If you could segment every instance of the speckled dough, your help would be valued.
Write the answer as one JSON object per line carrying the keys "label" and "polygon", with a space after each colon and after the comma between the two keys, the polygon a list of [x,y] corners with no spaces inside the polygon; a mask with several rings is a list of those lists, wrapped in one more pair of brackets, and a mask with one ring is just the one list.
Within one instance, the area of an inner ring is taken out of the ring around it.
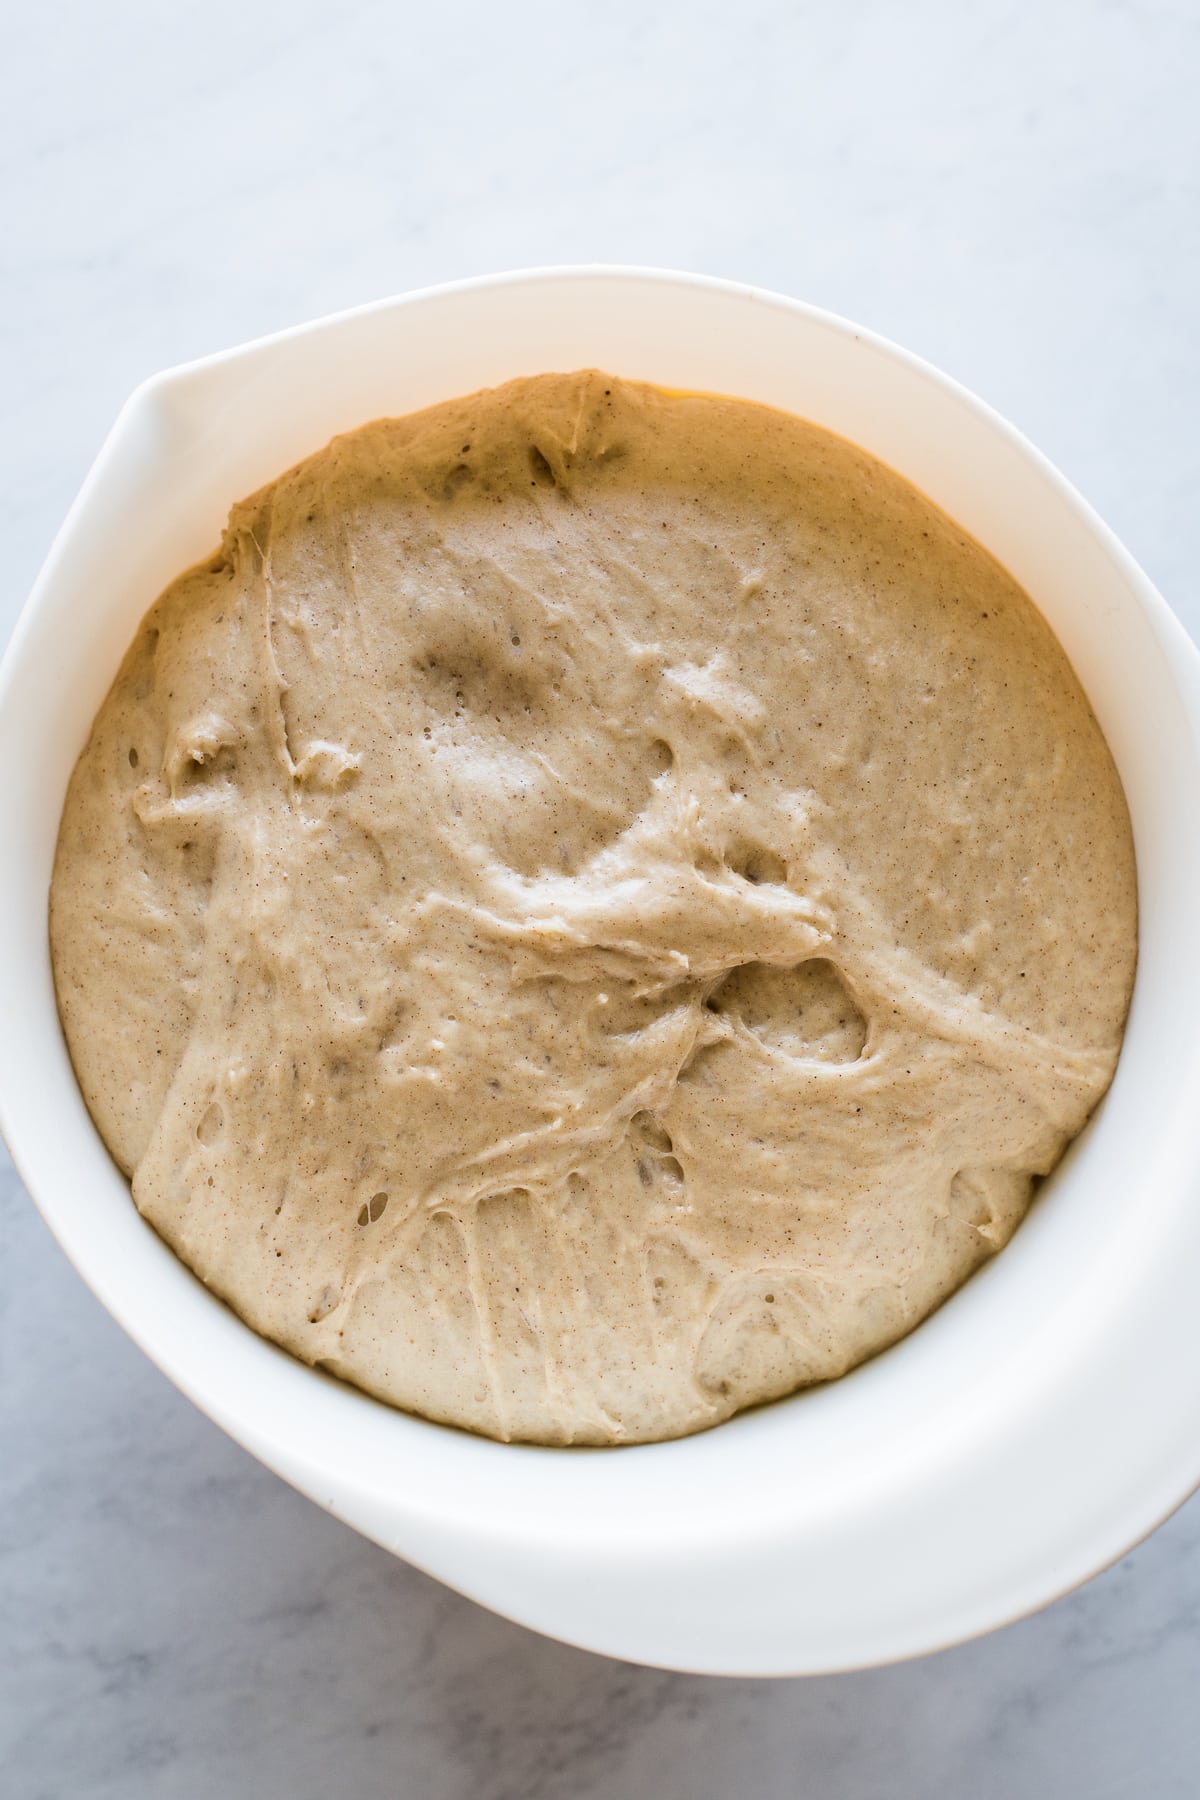
{"label": "speckled dough", "polygon": [[1137,949],[1134,866],[1127,810],[1105,743],[1060,648],[1014,581],[911,487],[856,448],[786,415],[736,401],[667,394],[593,373],[529,379],[344,436],[233,511],[220,554],[171,585],[146,619],[96,722],[67,794],[50,904],[59,1010],[86,1100],[143,1213],[192,1268],[262,1334],[397,1405],[501,1437],[591,1444],[672,1437],[847,1369],[908,1331],[1001,1245],[1112,1079]]}

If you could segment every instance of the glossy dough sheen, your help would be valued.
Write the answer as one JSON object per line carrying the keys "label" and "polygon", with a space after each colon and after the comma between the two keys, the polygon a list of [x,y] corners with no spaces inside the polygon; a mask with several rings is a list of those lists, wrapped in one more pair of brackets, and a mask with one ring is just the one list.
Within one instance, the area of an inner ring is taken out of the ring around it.
{"label": "glossy dough sheen", "polygon": [[504,1438],[589,1444],[672,1437],[847,1369],[908,1331],[1003,1243],[1112,1078],[1137,947],[1134,866],[1125,802],[1107,749],[1062,651],[1014,581],[919,494],[864,453],[792,417],[741,402],[665,393],[593,373],[533,378],[349,434],[234,509],[220,555],[169,587],[145,621],[98,718],[67,795],[52,892],[52,944],[61,1013],[86,1101],[147,1218],[203,1279],[261,1333],[395,1404]]}

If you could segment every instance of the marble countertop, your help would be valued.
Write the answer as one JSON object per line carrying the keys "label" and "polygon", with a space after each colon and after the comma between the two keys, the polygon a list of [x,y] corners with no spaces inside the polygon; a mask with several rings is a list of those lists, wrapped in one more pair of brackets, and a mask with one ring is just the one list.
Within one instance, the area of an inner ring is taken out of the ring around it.
{"label": "marble countertop", "polygon": [[[1200,630],[1200,433],[1199,16],[1186,0],[981,0],[630,4],[418,7],[375,0],[177,0],[12,9],[0,79],[0,481],[2,642],[102,435],[131,387],[153,370],[323,312],[445,278],[540,262],[638,261],[730,275],[806,297],[896,337],[976,388],[1048,452],[1110,521],[1194,632]],[[784,1800],[924,1800],[928,1796],[1191,1800],[1200,1792],[1200,1499],[1110,1572],[1035,1618],[968,1647],[901,1667],[814,1681],[729,1682],[646,1671],[562,1648],[485,1613],[357,1538],[251,1460],[177,1394],[110,1321],[64,1262],[0,1151],[0,1788],[9,1800],[207,1800],[211,1796],[433,1800]]]}

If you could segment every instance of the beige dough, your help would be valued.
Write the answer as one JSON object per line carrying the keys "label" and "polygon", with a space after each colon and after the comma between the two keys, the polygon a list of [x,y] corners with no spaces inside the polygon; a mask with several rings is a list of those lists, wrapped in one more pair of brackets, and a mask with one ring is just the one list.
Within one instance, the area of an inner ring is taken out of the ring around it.
{"label": "beige dough", "polygon": [[396,1405],[503,1438],[592,1444],[671,1437],[846,1370],[907,1332],[1010,1237],[1032,1193],[1104,1093],[1115,1067],[1136,956],[1135,871],[1126,805],[1106,745],[1061,649],[1011,577],[917,492],[863,452],[790,416],[738,401],[675,395],[591,372],[529,379],[348,434],[233,510],[220,554],[172,584],[147,617],[96,722],[67,794],[50,905],[59,1010],[86,1100],[144,1215],[204,1281],[262,1334]]}

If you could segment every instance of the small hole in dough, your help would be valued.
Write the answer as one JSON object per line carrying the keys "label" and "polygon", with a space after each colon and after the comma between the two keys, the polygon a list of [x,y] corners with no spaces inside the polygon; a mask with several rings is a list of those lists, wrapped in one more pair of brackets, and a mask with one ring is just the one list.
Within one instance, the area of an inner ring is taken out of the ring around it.
{"label": "small hole in dough", "polygon": [[748,844],[739,847],[730,858],[731,870],[752,885],[785,885],[787,877],[787,867],[783,859],[767,847],[756,844]]}
{"label": "small hole in dough", "polygon": [[224,1121],[223,1109],[215,1101],[205,1111],[196,1129],[196,1136],[202,1144],[209,1146],[216,1142],[222,1132]]}
{"label": "small hole in dough", "polygon": [[472,471],[467,465],[460,463],[449,470],[445,476],[441,489],[441,498],[445,501],[451,501],[472,481]]}
{"label": "small hole in dough", "polygon": [[136,769],[139,764],[139,755],[136,748],[130,747],[128,754],[128,759],[130,767]]}
{"label": "small hole in dough", "polygon": [[643,1110],[635,1114],[631,1120],[631,1125],[647,1145],[658,1150],[670,1152],[673,1147],[670,1136],[649,1111]]}
{"label": "small hole in dough", "polygon": [[656,778],[666,773],[674,764],[674,753],[669,743],[661,738],[655,738],[649,748],[649,758],[652,775]]}
{"label": "small hole in dough", "polygon": [[534,485],[553,488],[557,486],[556,478],[550,464],[540,449],[535,445],[530,445],[528,461]]}
{"label": "small hole in dough", "polygon": [[204,743],[191,746],[182,760],[179,777],[183,787],[194,789],[206,786],[213,787],[233,779],[236,773],[237,759],[233,747],[227,744],[212,745]]}
{"label": "small hole in dough", "polygon": [[312,1324],[318,1323],[328,1316],[340,1305],[342,1296],[336,1288],[327,1284],[321,1290],[308,1311],[308,1322]]}

